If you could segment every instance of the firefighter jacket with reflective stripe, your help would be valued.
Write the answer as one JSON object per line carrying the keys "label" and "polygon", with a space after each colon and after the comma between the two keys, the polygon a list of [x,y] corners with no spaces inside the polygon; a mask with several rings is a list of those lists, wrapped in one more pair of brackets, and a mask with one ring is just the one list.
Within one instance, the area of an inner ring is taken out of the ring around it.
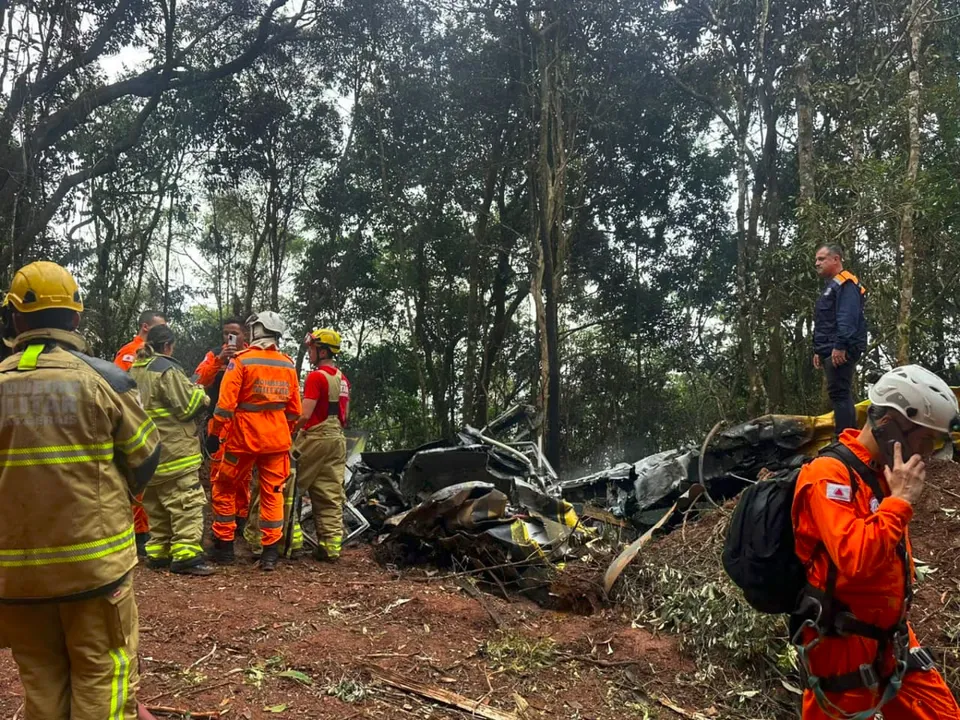
{"label": "firefighter jacket with reflective stripe", "polygon": [[160,448],[156,426],[141,407],[135,381],[111,363],[84,355],[85,343],[78,334],[48,329],[24,333],[16,338],[16,352],[0,364],[0,601],[55,600],[97,593],[118,583],[137,563],[131,499],[145,488],[159,462]]}
{"label": "firefighter jacket with reflective stripe", "polygon": [[217,406],[214,412],[214,421],[227,453],[268,453],[287,452],[291,447],[291,429],[301,415],[301,402],[297,375],[293,361],[286,355],[273,348],[248,347],[235,355],[224,374]]}
{"label": "firefighter jacket with reflective stripe", "polygon": [[143,407],[156,424],[161,442],[160,460],[151,484],[155,484],[190,473],[202,464],[202,453],[194,418],[201,412],[208,402],[205,389],[190,382],[178,362],[164,354],[139,358],[130,369],[130,376],[137,382]]}

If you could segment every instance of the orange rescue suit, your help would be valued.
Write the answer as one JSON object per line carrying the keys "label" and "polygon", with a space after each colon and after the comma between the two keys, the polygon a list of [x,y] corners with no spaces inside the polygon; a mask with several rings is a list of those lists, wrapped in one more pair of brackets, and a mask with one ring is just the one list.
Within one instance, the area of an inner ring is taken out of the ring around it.
{"label": "orange rescue suit", "polygon": [[[851,485],[850,472],[841,461],[824,455],[806,464],[799,475],[792,513],[797,555],[806,566],[808,583],[818,589],[825,589],[830,559],[837,568],[836,599],[847,606],[858,620],[884,628],[895,627],[905,614],[905,566],[896,548],[905,539],[911,576],[914,571],[907,526],[914,512],[910,504],[899,498],[886,496],[879,504],[865,481],[856,475],[856,492]],[[960,710],[939,672],[932,670],[907,672],[900,692],[881,709],[885,720],[960,720]],[[860,635],[826,636],[810,652],[811,671],[817,677],[830,677],[857,671],[863,665],[877,660],[878,642]],[[827,693],[828,700],[849,713],[863,712],[876,705],[884,685],[877,690],[860,688],[843,693]],[[870,452],[858,442],[859,430],[846,430],[839,440],[868,466],[872,460]],[[819,720],[831,717],[820,708],[811,690],[804,691],[802,720]],[[893,650],[889,649],[881,663],[885,677],[894,671]],[[889,495],[889,488],[881,471],[876,476],[885,495]],[[808,644],[815,636],[814,630],[806,630],[802,641]],[[919,647],[910,627],[910,647]]]}
{"label": "orange rescue suit", "polygon": [[[226,368],[226,364],[220,358],[217,351],[213,350],[208,352],[196,369],[191,380],[199,384],[209,391],[213,390]],[[250,489],[250,477],[236,483],[236,518],[245,520],[248,516],[251,498]],[[223,448],[221,447],[211,455],[210,474],[211,486],[219,473],[223,456]],[[214,427],[215,421],[212,414],[207,425],[207,436],[217,436]],[[210,395],[216,399],[219,397],[219,387]]]}
{"label": "orange rescue suit", "polygon": [[252,346],[237,353],[229,364],[222,380],[217,408],[214,412],[214,424],[222,441],[223,461],[217,477],[213,484],[214,535],[221,540],[229,542],[233,540],[236,527],[236,484],[246,477],[254,465],[258,466],[261,504],[260,509],[261,543],[265,548],[281,540],[283,521],[283,488],[290,471],[291,432],[301,413],[298,377],[292,360],[273,346],[265,348]]}

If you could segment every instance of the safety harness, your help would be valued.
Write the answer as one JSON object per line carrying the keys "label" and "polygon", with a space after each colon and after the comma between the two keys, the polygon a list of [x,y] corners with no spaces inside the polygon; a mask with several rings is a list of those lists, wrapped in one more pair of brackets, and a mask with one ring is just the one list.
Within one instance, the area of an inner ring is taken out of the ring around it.
{"label": "safety harness", "polygon": [[[929,671],[934,665],[933,656],[924,648],[910,648],[907,616],[913,597],[910,559],[904,534],[897,546],[897,554],[904,568],[904,605],[899,621],[892,627],[884,628],[859,620],[847,605],[835,598],[838,570],[829,555],[826,587],[822,590],[808,584],[804,590],[797,610],[791,617],[791,641],[797,649],[802,679],[824,712],[837,720],[871,720],[882,707],[896,696],[902,685],[905,674],[911,671]],[[857,671],[829,677],[820,677],[813,674],[809,659],[810,652],[821,643],[824,637],[843,637],[853,635],[877,641],[877,653],[873,662],[861,665]],[[831,447],[829,454],[839,456],[849,471],[852,491],[856,492],[857,483],[854,469],[868,486],[879,503],[885,496],[872,470],[848,448],[839,443]],[[876,691],[883,687],[878,704],[871,709],[854,713],[847,712],[829,700],[826,693],[842,693],[864,688]],[[891,675],[884,675],[884,660],[891,649],[896,664]],[[802,635],[808,628],[816,633],[811,642],[803,643]]]}

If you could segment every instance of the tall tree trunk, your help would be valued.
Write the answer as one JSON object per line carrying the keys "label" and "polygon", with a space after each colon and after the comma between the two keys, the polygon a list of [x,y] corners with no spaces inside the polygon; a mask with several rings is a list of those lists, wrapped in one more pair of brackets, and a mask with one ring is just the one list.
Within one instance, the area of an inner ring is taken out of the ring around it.
{"label": "tall tree trunk", "polygon": [[796,102],[798,135],[797,140],[798,160],[799,192],[798,196],[799,226],[801,245],[805,250],[810,250],[812,245],[819,241],[814,215],[813,205],[816,196],[813,135],[814,131],[811,89],[809,74],[810,61],[808,55],[803,58],[798,68],[797,79],[797,98]]}
{"label": "tall tree trunk", "polygon": [[738,335],[742,363],[748,386],[747,411],[750,416],[757,416],[763,406],[763,385],[756,359],[753,326],[753,317],[755,301],[751,279],[753,272],[752,265],[756,256],[753,251],[756,234],[756,225],[760,209],[759,198],[755,192],[751,202],[749,225],[746,217],[748,193],[747,162],[747,114],[742,94],[738,101],[740,105],[737,144],[738,163],[737,170],[738,202],[736,214],[737,224],[737,272],[736,276],[738,297]]}
{"label": "tall tree trunk", "polygon": [[559,468],[560,460],[560,368],[559,307],[569,238],[564,216],[566,187],[569,177],[570,144],[573,135],[571,119],[565,106],[562,79],[564,68],[564,40],[563,19],[554,16],[556,8],[551,7],[547,13],[539,13],[539,28],[530,27],[534,39],[536,76],[539,86],[538,101],[535,112],[538,122],[538,143],[535,156],[531,163],[531,200],[535,218],[531,235],[534,254],[534,275],[532,283],[540,332],[541,376],[540,401],[545,413],[544,452],[550,463]]}
{"label": "tall tree trunk", "polygon": [[167,236],[165,246],[164,275],[163,304],[163,313],[165,317],[169,317],[169,301],[171,258],[172,250],[174,197],[174,193],[171,191],[168,207],[168,219]]}
{"label": "tall tree trunk", "polygon": [[[763,277],[775,279],[782,277],[780,227],[780,198],[778,178],[779,148],[777,126],[779,118],[776,103],[776,89],[773,82],[773,63],[768,63],[765,72],[763,90],[761,95],[765,132],[762,164],[766,182],[766,192],[765,219],[769,235],[767,267],[762,270]],[[764,294],[766,309],[766,323],[769,334],[769,343],[767,357],[767,412],[775,412],[784,408],[785,402],[784,359],[784,348],[782,326],[782,297],[779,283],[767,281]]]}
{"label": "tall tree trunk", "polygon": [[913,20],[910,30],[911,65],[907,98],[907,109],[909,129],[909,145],[905,183],[907,198],[902,211],[900,229],[900,245],[902,256],[900,298],[897,331],[897,360],[899,364],[907,364],[910,360],[910,330],[915,274],[914,220],[917,179],[920,161],[921,147],[920,129],[921,115],[920,101],[921,81],[921,51],[924,19],[923,0],[912,0],[909,12]]}
{"label": "tall tree trunk", "polygon": [[485,177],[483,195],[470,241],[470,262],[467,312],[466,351],[463,384],[463,399],[462,418],[466,421],[472,421],[476,415],[475,408],[478,385],[478,361],[481,324],[481,303],[480,290],[482,266],[487,255],[482,251],[486,240],[490,212],[495,194],[500,167],[500,149],[504,133],[498,132]]}

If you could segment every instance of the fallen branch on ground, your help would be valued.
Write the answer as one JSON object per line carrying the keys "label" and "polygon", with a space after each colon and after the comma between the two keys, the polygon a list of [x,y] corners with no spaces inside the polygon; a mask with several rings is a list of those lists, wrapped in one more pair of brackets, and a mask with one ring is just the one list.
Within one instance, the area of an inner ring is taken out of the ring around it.
{"label": "fallen branch on ground", "polygon": [[483,705],[462,695],[406,678],[374,665],[367,666],[375,677],[391,686],[449,706],[457,708],[487,720],[518,720],[516,713],[503,711],[492,707]]}
{"label": "fallen branch on ground", "polygon": [[702,713],[689,711],[678,706],[667,698],[665,697],[655,697],[654,699],[662,706],[683,717],[693,720],[710,720],[710,718]]}
{"label": "fallen branch on ground", "polygon": [[220,716],[220,711],[198,712],[191,711],[187,709],[163,706],[146,706],[147,710],[154,714],[177,715],[200,720],[219,720]]}

